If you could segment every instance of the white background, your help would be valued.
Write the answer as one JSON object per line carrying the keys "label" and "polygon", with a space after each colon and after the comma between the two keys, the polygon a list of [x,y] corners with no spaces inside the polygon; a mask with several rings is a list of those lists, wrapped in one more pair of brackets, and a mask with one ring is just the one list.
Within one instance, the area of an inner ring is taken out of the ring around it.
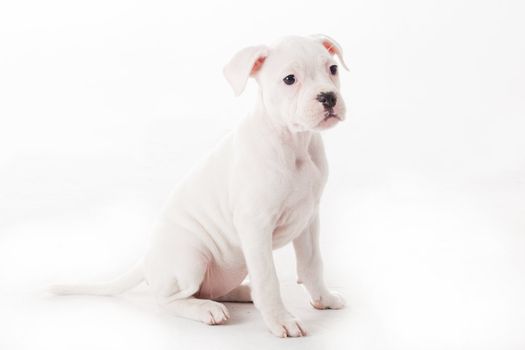
{"label": "white background", "polygon": [[[166,2],[108,1],[7,1],[0,4],[0,349],[186,349],[190,348],[413,349],[519,349],[525,348],[525,104],[525,7],[521,1],[263,1]],[[328,284],[345,295],[349,305],[345,310],[321,312],[311,309],[301,288],[295,284],[293,252],[289,246],[275,253],[285,301],[311,332],[308,338],[279,340],[268,333],[252,305],[228,305],[234,315],[229,325],[210,327],[160,313],[145,288],[117,298],[78,297],[52,298],[41,291],[50,282],[105,280],[123,271],[146,250],[149,232],[171,189],[190,167],[250,110],[257,87],[252,82],[244,95],[236,100],[220,71],[235,51],[245,46],[268,43],[282,35],[324,33],[339,40],[352,71],[341,71],[344,97],[350,107],[347,121],[324,134],[332,174],[322,202],[322,241]]]}

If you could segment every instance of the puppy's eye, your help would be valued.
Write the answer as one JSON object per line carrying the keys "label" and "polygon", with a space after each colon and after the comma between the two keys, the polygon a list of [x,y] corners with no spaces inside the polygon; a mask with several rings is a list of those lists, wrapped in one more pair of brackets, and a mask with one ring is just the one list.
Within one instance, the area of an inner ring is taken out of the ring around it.
{"label": "puppy's eye", "polygon": [[330,67],[330,71],[332,75],[336,75],[337,73],[337,65],[333,65],[331,66]]}
{"label": "puppy's eye", "polygon": [[290,85],[294,84],[296,80],[294,75],[290,75],[286,76],[283,80],[285,84]]}

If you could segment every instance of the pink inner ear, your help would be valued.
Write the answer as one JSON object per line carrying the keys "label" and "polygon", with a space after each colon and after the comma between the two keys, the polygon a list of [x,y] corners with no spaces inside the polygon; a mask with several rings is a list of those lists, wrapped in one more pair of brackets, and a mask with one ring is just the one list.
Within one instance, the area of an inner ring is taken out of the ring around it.
{"label": "pink inner ear", "polygon": [[250,75],[252,75],[256,73],[261,67],[265,59],[265,57],[259,57],[255,62],[250,73]]}
{"label": "pink inner ear", "polygon": [[335,47],[328,41],[323,41],[323,45],[331,55],[334,55],[336,52],[337,51]]}

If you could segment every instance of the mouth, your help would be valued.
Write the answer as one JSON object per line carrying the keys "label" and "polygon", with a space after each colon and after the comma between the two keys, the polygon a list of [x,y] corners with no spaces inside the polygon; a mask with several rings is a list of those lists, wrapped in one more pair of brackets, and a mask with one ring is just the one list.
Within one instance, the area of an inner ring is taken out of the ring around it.
{"label": "mouth", "polygon": [[331,110],[326,112],[325,111],[324,117],[318,124],[316,128],[316,129],[321,130],[327,129],[330,128],[342,120],[339,116]]}
{"label": "mouth", "polygon": [[341,118],[339,116],[332,111],[329,111],[325,113],[325,119],[324,117],[323,121],[326,121],[332,118],[335,118],[339,120],[340,122]]}

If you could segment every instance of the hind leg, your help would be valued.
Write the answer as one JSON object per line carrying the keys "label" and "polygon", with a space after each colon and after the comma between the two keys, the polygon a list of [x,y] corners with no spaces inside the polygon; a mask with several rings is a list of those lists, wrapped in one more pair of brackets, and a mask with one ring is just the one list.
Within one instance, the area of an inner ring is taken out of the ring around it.
{"label": "hind leg", "polygon": [[228,310],[223,304],[211,300],[203,299],[199,299],[192,297],[183,299],[171,300],[169,298],[165,299],[160,302],[161,306],[169,312],[177,316],[202,322],[211,325],[217,325],[225,323],[230,317]]}
{"label": "hind leg", "polygon": [[153,247],[145,262],[146,278],[156,296],[157,301],[162,308],[173,315],[206,323],[211,325],[225,323],[229,318],[229,312],[225,306],[212,300],[196,298],[204,281],[210,260],[202,247],[197,244],[190,244],[186,241],[176,240],[178,241],[164,241],[162,245]]}
{"label": "hind leg", "polygon": [[192,268],[171,277],[168,285],[161,289],[157,289],[157,300],[160,306],[171,314],[177,316],[202,322],[211,325],[221,324],[227,321],[230,316],[228,310],[223,304],[207,299],[197,299],[194,295],[198,293],[200,285],[204,277],[205,265],[202,269],[198,269],[194,264]]}

